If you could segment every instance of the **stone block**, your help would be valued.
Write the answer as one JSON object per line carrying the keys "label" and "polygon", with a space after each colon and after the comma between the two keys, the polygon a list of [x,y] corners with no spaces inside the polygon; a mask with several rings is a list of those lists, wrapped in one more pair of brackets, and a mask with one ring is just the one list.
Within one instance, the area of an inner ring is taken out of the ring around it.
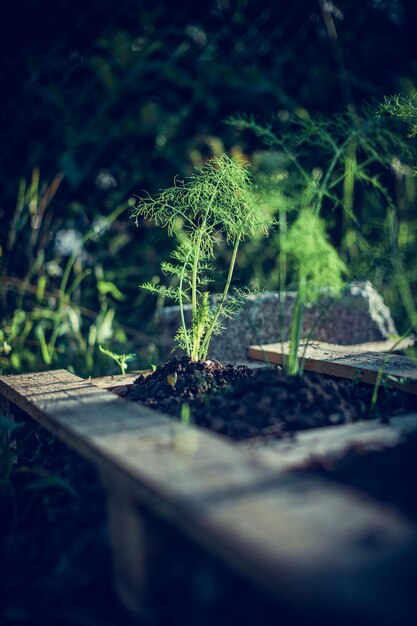
{"label": "stone block", "polygon": [[[384,340],[397,332],[389,309],[369,281],[351,283],[337,300],[324,295],[316,305],[305,308],[303,327],[303,337],[310,335],[311,339],[344,345]],[[252,344],[272,343],[287,340],[296,293],[288,291],[283,297],[277,292],[268,292],[249,296],[241,310],[233,320],[224,320],[225,330],[221,335],[213,336],[209,353],[210,357],[225,362],[245,361],[247,357],[247,347]],[[173,338],[180,324],[179,306],[164,307],[160,313],[161,349],[163,356],[168,356],[174,345]],[[191,307],[186,306],[186,321],[190,321]]]}

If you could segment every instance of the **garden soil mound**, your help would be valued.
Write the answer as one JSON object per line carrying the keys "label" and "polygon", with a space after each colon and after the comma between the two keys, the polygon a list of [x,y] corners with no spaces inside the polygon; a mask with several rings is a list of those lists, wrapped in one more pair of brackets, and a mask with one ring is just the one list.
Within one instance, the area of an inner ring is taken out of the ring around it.
{"label": "garden soil mound", "polygon": [[373,386],[325,375],[307,372],[301,377],[288,377],[279,366],[251,369],[245,366],[223,365],[215,360],[193,362],[187,357],[172,359],[149,375],[142,375],[121,394],[131,400],[139,401],[152,408],[180,417],[183,404],[189,405],[193,422],[200,426],[237,440],[259,437],[279,438],[300,430],[346,423],[376,417],[385,418],[417,409],[417,398],[395,390],[380,388],[375,410],[371,413]]}

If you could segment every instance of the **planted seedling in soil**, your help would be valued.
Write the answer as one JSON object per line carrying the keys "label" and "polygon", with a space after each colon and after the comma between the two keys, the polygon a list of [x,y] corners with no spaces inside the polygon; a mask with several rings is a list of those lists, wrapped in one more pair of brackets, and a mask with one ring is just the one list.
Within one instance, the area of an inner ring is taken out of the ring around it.
{"label": "planted seedling in soil", "polygon": [[128,366],[127,363],[132,360],[137,356],[133,353],[127,354],[119,354],[111,351],[103,346],[99,345],[99,349],[102,353],[106,355],[114,361],[115,361],[120,368],[122,375],[125,374]]}
{"label": "planted seedling in soil", "polygon": [[[154,197],[148,196],[139,200],[134,213],[136,219],[142,216],[167,229],[169,234],[173,234],[175,222],[180,218],[185,226],[180,243],[172,254],[173,262],[163,262],[161,268],[163,273],[176,278],[177,286],[167,286],[148,283],[141,286],[152,292],[171,299],[180,304],[181,326],[176,335],[176,341],[192,361],[207,360],[212,335],[221,333],[224,319],[233,317],[242,302],[243,294],[237,290],[231,291],[231,285],[239,248],[242,241],[253,236],[260,231],[267,235],[268,229],[268,218],[254,198],[254,187],[246,164],[235,161],[224,154],[219,158],[214,158],[197,168],[196,173],[184,181],[175,181],[174,186],[161,192]],[[230,262],[222,293],[218,301],[214,302],[210,299],[209,285],[213,282],[214,265],[220,237],[224,237],[231,250]],[[190,327],[185,322],[184,303],[191,303],[192,314]]]}
{"label": "planted seedling in soil", "polygon": [[[210,161],[196,171],[195,175],[152,198],[148,197],[139,201],[135,213],[136,217],[143,216],[166,228],[173,234],[175,220],[181,218],[186,233],[173,255],[174,263],[163,263],[163,272],[177,279],[177,286],[143,285],[150,291],[174,299],[179,305],[182,323],[175,339],[188,355],[181,360],[173,359],[147,376],[141,376],[123,395],[183,419],[184,402],[190,407],[189,417],[196,424],[236,439],[258,437],[278,437],[299,430],[360,420],[370,417],[368,409],[372,398],[372,387],[316,374],[302,374],[303,360],[299,353],[304,307],[315,303],[323,292],[333,297],[341,290],[346,267],[329,241],[324,223],[314,202],[310,202],[307,196],[298,208],[297,216],[290,226],[283,222],[280,242],[288,269],[296,279],[297,295],[290,331],[291,352],[284,372],[278,368],[265,368],[255,371],[243,367],[226,366],[207,358],[212,334],[221,332],[222,320],[233,315],[239,303],[239,297],[230,297],[229,292],[239,246],[244,237],[250,237],[259,229],[267,231],[267,219],[255,209],[253,187],[246,167],[224,156]],[[222,233],[232,249],[229,269],[221,298],[212,304],[208,288],[214,271],[212,264],[218,246],[217,233]],[[392,414],[410,409],[415,399],[405,397],[400,401],[401,394],[382,391],[376,411]],[[191,326],[186,325],[183,305],[187,302],[191,303],[192,313]]]}

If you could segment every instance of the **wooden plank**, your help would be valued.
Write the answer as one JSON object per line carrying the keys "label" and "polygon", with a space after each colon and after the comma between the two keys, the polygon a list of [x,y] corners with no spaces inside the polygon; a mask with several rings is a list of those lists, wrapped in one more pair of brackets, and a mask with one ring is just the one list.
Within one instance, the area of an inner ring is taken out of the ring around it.
{"label": "wooden plank", "polygon": [[[300,358],[304,358],[304,370],[321,373],[349,379],[356,379],[369,384],[375,384],[379,371],[383,369],[384,384],[417,395],[417,360],[407,357],[393,354],[367,351],[363,352],[363,343],[360,347],[344,346],[336,346],[319,342],[309,342],[305,348],[305,343],[301,345],[298,354]],[[248,347],[248,357],[261,361],[281,365],[289,353],[289,343],[277,343]]]}
{"label": "wooden plank", "polygon": [[152,372],[152,370],[137,370],[126,374],[122,374],[105,376],[88,379],[90,382],[103,389],[113,390],[114,389],[121,386],[126,386],[131,384],[141,375],[146,375]]}
{"label": "wooden plank", "polygon": [[381,451],[395,447],[406,441],[409,436],[417,433],[417,412],[407,415],[390,418],[389,423],[382,423],[377,420],[373,420],[329,427],[317,428],[297,433],[293,437],[280,440],[270,440],[261,444],[258,440],[246,441],[238,444],[250,451],[254,456],[271,467],[284,470],[305,469],[318,464],[331,465],[347,455],[351,451],[356,451],[362,454],[375,451]]}
{"label": "wooden plank", "polygon": [[335,351],[344,353],[348,350],[349,354],[353,353],[365,353],[369,352],[386,353],[393,351],[400,351],[412,346],[414,343],[414,337],[407,337],[400,340],[396,339],[387,339],[382,341],[366,342],[357,344],[343,345],[319,341],[308,342],[311,344],[313,343],[318,345],[325,350]]}
{"label": "wooden plank", "polygon": [[[383,570],[378,566],[417,543],[416,528],[394,512],[343,486],[330,484],[318,478],[293,476],[265,465],[231,442],[194,427],[185,428],[163,415],[138,404],[130,403],[63,370],[0,378],[0,393],[95,463],[107,478],[107,483],[123,484],[126,518],[132,520],[131,513],[138,503],[166,519],[195,541],[204,546],[237,570],[272,592],[294,609],[320,611],[331,603],[343,602],[343,611],[358,605],[362,613],[376,610],[378,598],[384,598]],[[368,573],[366,598],[362,596],[354,580]],[[129,562],[122,570],[127,578],[134,569]],[[128,596],[140,592],[133,583]],[[331,593],[325,583],[326,579],[332,582]],[[396,582],[390,590],[395,598]],[[140,570],[132,575],[141,579]],[[346,575],[350,581],[346,587]]]}

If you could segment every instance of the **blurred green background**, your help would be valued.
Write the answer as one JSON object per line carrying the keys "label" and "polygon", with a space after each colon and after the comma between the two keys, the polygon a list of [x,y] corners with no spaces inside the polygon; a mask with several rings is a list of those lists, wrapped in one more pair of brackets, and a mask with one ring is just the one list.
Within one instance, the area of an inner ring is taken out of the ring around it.
{"label": "blurred green background", "polygon": [[[417,3],[413,0],[302,0],[284,1],[217,0],[193,2],[115,0],[19,0],[1,9],[1,61],[2,103],[0,111],[1,154],[0,183],[0,372],[11,372],[64,367],[84,376],[114,372],[114,366],[98,349],[99,344],[137,356],[131,367],[145,367],[158,361],[156,309],[164,304],[138,288],[141,281],[159,279],[161,259],[167,259],[174,244],[163,231],[143,221],[138,229],[130,218],[132,198],[146,190],[152,193],[171,184],[175,175],[186,176],[209,157],[226,153],[253,161],[254,173],[273,176],[285,172],[285,185],[267,186],[272,206],[278,197],[289,197],[294,209],[305,190],[299,190],[294,164],[282,148],[281,136],[313,181],[324,174],[333,159],[329,136],[344,146],[333,175],[341,177],[323,201],[322,211],[332,239],[351,269],[351,277],[371,279],[391,307],[401,333],[412,323],[417,287],[416,240],[415,139],[408,137],[408,127],[388,114],[381,119],[375,113],[385,97],[398,93],[414,97],[417,71]],[[238,264],[236,284],[278,289],[278,240],[274,234],[265,242],[249,242]],[[262,128],[271,123],[276,141],[268,141],[250,124],[224,124],[229,117],[249,114]],[[350,113],[335,119],[341,110]]]}

